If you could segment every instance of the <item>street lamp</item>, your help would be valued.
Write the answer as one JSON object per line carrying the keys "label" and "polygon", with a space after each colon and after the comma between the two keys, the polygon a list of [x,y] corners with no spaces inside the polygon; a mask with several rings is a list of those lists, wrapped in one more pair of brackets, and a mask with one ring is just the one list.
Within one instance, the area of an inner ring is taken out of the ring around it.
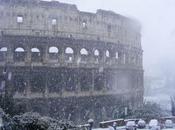
{"label": "street lamp", "polygon": [[88,122],[89,126],[89,130],[93,130],[92,129],[94,123],[94,120],[93,119],[89,119]]}

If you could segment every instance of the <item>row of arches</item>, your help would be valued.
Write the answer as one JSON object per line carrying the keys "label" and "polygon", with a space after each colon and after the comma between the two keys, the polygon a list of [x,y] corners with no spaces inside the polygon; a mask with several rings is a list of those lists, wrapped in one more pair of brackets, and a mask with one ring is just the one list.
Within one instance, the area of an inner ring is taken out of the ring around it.
{"label": "row of arches", "polygon": [[[53,46],[51,46],[50,48],[49,46],[49,51],[47,52],[52,53],[58,53],[59,51],[57,47]],[[71,47],[67,47],[65,50],[65,53],[69,54],[73,54],[74,52],[74,51]],[[22,47],[19,47],[15,48],[14,52],[25,52],[25,49]],[[88,53],[87,49],[83,48],[80,50],[80,54],[84,55],[88,55]],[[31,52],[40,52],[40,49],[36,47],[32,48],[31,47]],[[8,51],[7,47],[2,47],[1,49],[0,47],[0,52],[7,52]],[[95,57],[96,56],[99,56],[99,51],[97,48],[94,52]],[[109,56],[109,51],[107,52],[108,54]]]}
{"label": "row of arches", "polygon": [[[54,46],[50,46],[46,52],[42,50],[44,49],[39,47],[34,47],[30,48],[31,60],[33,62],[42,62],[44,59],[45,53],[47,53],[47,56],[48,60],[54,61],[58,62],[61,55],[59,54],[64,54],[64,60],[68,62],[73,62],[75,59],[77,54],[79,55],[79,58],[77,59],[76,60],[82,62],[86,62],[89,60],[94,60],[97,63],[103,59],[103,62],[105,58],[105,62],[110,62],[111,58],[116,60],[119,61],[124,60],[123,63],[125,63],[126,57],[126,56],[124,53],[116,51],[105,50],[105,51],[100,50],[96,49],[92,50],[89,50],[85,48],[81,48],[78,53],[72,48],[70,47],[66,47],[63,51],[63,48],[59,49],[58,47]],[[29,51],[24,48],[25,47],[19,46],[13,49],[13,57],[15,62],[24,62],[26,58],[28,52]],[[0,61],[5,61],[7,56],[8,48],[6,47],[1,47],[0,50]],[[131,60],[137,63],[137,64],[141,63],[141,59],[138,58],[140,58],[139,55],[136,55],[131,57]],[[93,59],[92,58],[93,56]]]}
{"label": "row of arches", "polygon": [[89,91],[92,89],[98,91],[103,89],[105,85],[104,79],[104,75],[102,74],[96,74],[93,76],[91,75],[93,75],[91,71],[87,70],[87,73],[85,70],[83,71],[79,74],[74,70],[66,70],[68,69],[60,71],[62,70],[56,71],[59,73],[53,73],[55,72],[49,73],[49,77],[47,74],[48,73],[31,73],[31,75],[26,76],[22,74],[15,74],[13,78],[14,91],[17,92],[23,93],[23,92],[28,90],[27,87],[30,87],[30,91],[32,92],[36,92],[40,93],[45,91],[47,85],[48,92],[51,93],[60,93],[63,91],[65,91],[70,92],[79,90],[82,91]]}
{"label": "row of arches", "polygon": [[132,73],[119,72],[114,70],[103,70],[105,71],[101,72],[100,73],[98,69],[94,70],[90,69],[82,69],[78,70],[74,69],[66,69],[68,68],[62,69],[63,68],[55,70],[55,69],[49,71],[47,70],[44,72],[32,72],[24,74],[22,72],[14,74],[13,77],[13,83],[15,92],[22,92],[27,91],[30,89],[31,92],[35,92],[40,93],[45,92],[47,87],[47,92],[52,93],[61,93],[64,91],[71,92],[76,91],[92,91],[90,90],[97,91],[105,90],[114,91],[121,91],[126,90],[137,89],[141,86],[143,82],[142,78],[141,73],[139,73],[132,71]]}
{"label": "row of arches", "polygon": [[[49,47],[49,53],[58,53],[59,51],[57,47],[53,46],[51,47]],[[80,51],[80,55],[89,55],[89,53],[87,49],[86,48],[82,48]],[[74,54],[74,50],[70,47],[68,47],[65,49],[65,53],[68,54]],[[95,49],[94,52],[94,56],[100,56],[100,51],[97,49]],[[109,52],[107,49],[107,55],[105,56],[109,57]]]}
{"label": "row of arches", "polygon": [[[59,53],[59,49],[57,47],[53,46],[51,46],[50,48],[49,46],[49,51],[48,52],[52,54],[53,53]],[[65,53],[68,54],[73,54],[74,52],[74,51],[71,47],[67,47],[65,50]],[[89,53],[86,48],[82,48],[80,51],[80,54],[83,55],[89,55]],[[15,48],[14,52],[26,52],[26,50],[22,47],[19,47]],[[42,52],[41,51],[39,48],[35,47],[33,48],[31,48],[31,52],[38,53]],[[6,47],[1,47],[0,50],[0,52],[7,52],[8,50],[8,48]],[[101,55],[100,54],[100,51],[97,49],[94,50],[94,55],[97,56]],[[110,53],[109,50],[106,50],[105,55],[106,53],[106,57],[110,57]],[[118,56],[118,52],[116,52],[116,56]]]}
{"label": "row of arches", "polygon": [[[16,47],[18,48],[15,48],[14,52],[25,52],[24,48],[20,47]],[[8,51],[7,47],[2,47],[1,49],[0,47],[0,52],[7,52]],[[32,47],[31,52],[39,52],[41,51],[37,48],[33,48]]]}

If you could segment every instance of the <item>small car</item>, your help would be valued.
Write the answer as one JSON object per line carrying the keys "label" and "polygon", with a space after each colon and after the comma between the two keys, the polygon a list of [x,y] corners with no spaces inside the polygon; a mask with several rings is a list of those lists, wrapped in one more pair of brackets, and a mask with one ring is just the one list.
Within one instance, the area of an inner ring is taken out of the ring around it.
{"label": "small car", "polygon": [[137,124],[138,126],[137,127],[141,129],[142,129],[146,127],[146,122],[144,120],[140,119]]}
{"label": "small car", "polygon": [[151,121],[150,119],[149,125],[149,129],[154,130],[160,130],[160,128],[161,128],[159,123],[157,119],[152,119]]}
{"label": "small car", "polygon": [[165,121],[165,128],[173,128],[173,124],[172,120],[168,119]]}
{"label": "small car", "polygon": [[136,130],[137,129],[135,121],[128,121],[126,124],[126,130]]}

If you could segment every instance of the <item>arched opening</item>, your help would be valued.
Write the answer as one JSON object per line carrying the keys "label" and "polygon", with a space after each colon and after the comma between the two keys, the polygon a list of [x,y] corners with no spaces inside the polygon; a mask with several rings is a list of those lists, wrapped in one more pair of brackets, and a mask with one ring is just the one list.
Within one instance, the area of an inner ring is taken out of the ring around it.
{"label": "arched opening", "polygon": [[74,52],[72,48],[71,47],[67,47],[65,51],[66,54],[73,54]]}
{"label": "arched opening", "polygon": [[85,21],[83,21],[82,25],[83,29],[87,29],[87,22]]}
{"label": "arched opening", "polygon": [[124,52],[118,52],[118,63],[121,64],[126,64],[127,56],[128,55]]}
{"label": "arched opening", "polygon": [[115,54],[115,57],[118,61],[119,55],[119,53],[117,51]]}
{"label": "arched opening", "polygon": [[115,88],[117,81],[117,77],[116,73],[111,70],[108,70],[105,75],[106,79],[105,83],[106,81],[105,85],[106,84],[105,86],[107,90],[112,91],[113,89],[114,88]]}
{"label": "arched opening", "polygon": [[136,65],[139,65],[139,62],[140,58],[138,54],[136,57]]}
{"label": "arched opening", "polygon": [[45,90],[45,82],[46,84],[45,79],[45,75],[42,73],[33,73],[32,72],[30,81],[31,87],[31,91],[34,92],[44,92]]}
{"label": "arched opening", "polygon": [[59,51],[57,47],[52,46],[52,47],[49,48],[49,53],[58,53],[58,51]]}
{"label": "arched opening", "polygon": [[57,60],[58,58],[58,53],[59,51],[57,47],[53,46],[51,47],[49,47],[49,59],[53,60]]}
{"label": "arched opening", "polygon": [[92,86],[92,79],[93,81],[92,76],[92,72],[87,70],[82,70],[79,75],[80,79],[81,92],[82,91],[89,91]]}
{"label": "arched opening", "polygon": [[111,36],[112,26],[110,25],[107,26],[108,37],[110,37]]}
{"label": "arched opening", "polygon": [[94,52],[95,57],[96,56],[99,56],[99,50],[96,49]]}
{"label": "arched opening", "polygon": [[118,54],[118,58],[115,59],[117,59],[119,64],[123,63],[122,62],[122,54],[119,50]]}
{"label": "arched opening", "polygon": [[110,56],[110,54],[108,50],[106,52],[106,57],[109,58]]}
{"label": "arched opening", "polygon": [[2,47],[1,49],[0,47],[0,52],[7,52],[7,47]]}
{"label": "arched opening", "polygon": [[19,47],[15,49],[15,52],[24,52],[24,49],[21,47]]}
{"label": "arched opening", "polygon": [[25,80],[23,75],[15,75],[14,78],[13,82],[14,80],[14,88],[16,92],[20,92],[20,93],[24,92],[25,88],[26,90],[27,82]]}
{"label": "arched opening", "polygon": [[77,75],[75,75],[75,71],[70,69],[68,70],[64,70],[64,77],[65,75],[64,79],[65,85],[64,83],[65,86],[64,87],[66,91],[75,91],[77,83],[76,81],[77,77]]}
{"label": "arched opening", "polygon": [[7,56],[7,49],[8,51],[7,47],[1,47],[0,50],[0,61],[5,61]]}
{"label": "arched opening", "polygon": [[33,53],[40,53],[40,50],[37,48],[32,48],[31,51]]}
{"label": "arched opening", "polygon": [[106,50],[105,55],[106,59],[105,57],[105,62],[108,63],[110,62],[110,54],[109,50]]}
{"label": "arched opening", "polygon": [[18,48],[15,48],[14,53],[14,61],[20,62],[25,61],[25,52],[24,48],[20,47],[16,47]]}
{"label": "arched opening", "polygon": [[100,53],[98,49],[97,48],[94,52],[95,59],[95,63],[99,63],[100,57]]}
{"label": "arched opening", "polygon": [[47,85],[48,85],[49,92],[53,93],[56,92],[58,93],[61,92],[62,86],[62,80],[63,80],[60,73],[62,72],[58,71],[57,72],[53,74],[54,73],[49,74]]}
{"label": "arched opening", "polygon": [[88,60],[88,51],[84,48],[83,47],[80,51],[81,57],[81,62],[82,62],[86,63]]}
{"label": "arched opening", "polygon": [[84,48],[83,47],[80,51],[80,54],[83,55],[88,55],[88,51]]}
{"label": "arched opening", "polygon": [[117,52],[115,52],[114,59],[115,59],[115,63],[117,63],[118,65],[119,61],[119,53]]}
{"label": "arched opening", "polygon": [[65,50],[65,61],[68,62],[73,62],[73,58],[75,58],[73,56],[74,52],[72,48],[71,47],[67,47]]}
{"label": "arched opening", "polygon": [[98,75],[95,77],[95,81],[94,84],[95,88],[93,89],[100,91],[98,90],[102,90],[104,87],[104,79],[102,75]]}
{"label": "arched opening", "polygon": [[126,64],[126,54],[124,52],[123,57],[123,64]]}
{"label": "arched opening", "polygon": [[133,64],[136,64],[136,58],[133,54],[133,56],[131,56],[131,62],[130,60],[131,64],[135,65]]}
{"label": "arched opening", "polygon": [[42,54],[40,50],[41,49],[34,47],[36,48],[32,48],[31,51],[32,55],[31,53],[31,58],[32,62],[41,62],[42,60]]}

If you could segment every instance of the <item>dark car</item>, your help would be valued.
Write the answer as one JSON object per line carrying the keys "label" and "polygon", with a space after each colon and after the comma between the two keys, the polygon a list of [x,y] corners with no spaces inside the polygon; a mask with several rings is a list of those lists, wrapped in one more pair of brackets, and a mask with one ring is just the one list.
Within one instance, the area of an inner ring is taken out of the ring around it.
{"label": "dark car", "polygon": [[146,122],[144,120],[140,119],[138,122],[138,126],[137,127],[141,129],[146,127]]}

